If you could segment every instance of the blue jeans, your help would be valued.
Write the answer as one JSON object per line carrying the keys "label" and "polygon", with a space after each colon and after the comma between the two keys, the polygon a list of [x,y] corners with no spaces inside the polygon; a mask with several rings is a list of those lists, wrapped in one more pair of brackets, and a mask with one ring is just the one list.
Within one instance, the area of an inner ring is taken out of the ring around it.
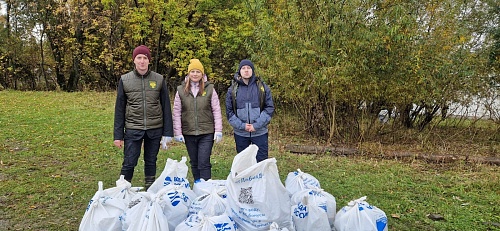
{"label": "blue jeans", "polygon": [[251,144],[253,144],[257,145],[259,149],[258,150],[256,158],[258,162],[262,161],[268,158],[268,133],[259,136],[253,137],[246,137],[240,136],[235,134],[234,136],[236,145],[236,149],[238,153],[239,153],[245,149]]}
{"label": "blue jeans", "polygon": [[157,157],[159,150],[161,137],[163,128],[147,130],[135,130],[129,129],[125,131],[124,142],[124,159],[122,165],[121,171],[121,175],[124,175],[127,181],[131,182],[134,174],[134,170],[137,165],[141,152],[142,145],[144,148],[144,168],[145,176],[156,176],[156,167]]}
{"label": "blue jeans", "polygon": [[211,134],[195,135],[184,135],[185,143],[188,154],[190,158],[191,169],[195,181],[201,179],[199,178],[206,180],[211,179],[211,167],[210,157],[212,152],[212,148],[214,143],[214,135],[212,132]]}

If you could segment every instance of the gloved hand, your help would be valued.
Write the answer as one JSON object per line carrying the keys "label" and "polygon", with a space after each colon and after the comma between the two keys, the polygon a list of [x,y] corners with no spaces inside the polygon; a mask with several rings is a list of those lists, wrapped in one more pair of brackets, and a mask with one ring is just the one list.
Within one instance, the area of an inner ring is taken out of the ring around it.
{"label": "gloved hand", "polygon": [[215,132],[214,137],[215,144],[216,143],[220,143],[218,142],[222,141],[222,132]]}
{"label": "gloved hand", "polygon": [[168,148],[167,144],[171,142],[172,142],[172,137],[167,136],[163,136],[160,143],[161,144],[161,148],[164,150],[167,150]]}
{"label": "gloved hand", "polygon": [[178,135],[174,137],[175,141],[185,143],[185,141],[183,135]]}

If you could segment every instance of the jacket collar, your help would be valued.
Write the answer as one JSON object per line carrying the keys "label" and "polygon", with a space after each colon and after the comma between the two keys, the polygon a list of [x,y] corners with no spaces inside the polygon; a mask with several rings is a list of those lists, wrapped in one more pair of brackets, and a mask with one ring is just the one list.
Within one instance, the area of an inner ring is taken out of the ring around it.
{"label": "jacket collar", "polygon": [[139,77],[144,76],[144,77],[149,76],[149,75],[151,71],[148,69],[148,71],[143,75],[142,75],[137,71],[138,70],[134,68],[134,71],[135,75]]}

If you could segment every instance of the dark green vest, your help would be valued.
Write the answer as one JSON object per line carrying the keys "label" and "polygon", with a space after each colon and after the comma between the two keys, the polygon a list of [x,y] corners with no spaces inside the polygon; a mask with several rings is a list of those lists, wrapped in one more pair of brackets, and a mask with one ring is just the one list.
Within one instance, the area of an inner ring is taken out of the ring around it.
{"label": "dark green vest", "polygon": [[127,97],[125,119],[125,129],[134,129],[145,130],[159,128],[163,128],[163,112],[160,100],[160,94],[163,82],[163,76],[155,72],[151,71],[144,76],[140,76],[134,70],[122,76],[121,77],[123,84],[124,91]]}
{"label": "dark green vest", "polygon": [[194,97],[192,93],[186,94],[184,90],[185,84],[183,84],[177,87],[177,91],[181,100],[182,108],[181,113],[182,131],[184,135],[198,135],[214,133],[215,131],[214,126],[214,119],[212,110],[211,101],[213,93],[213,86],[210,82],[205,82],[205,87],[204,92],[199,92],[198,96]]}

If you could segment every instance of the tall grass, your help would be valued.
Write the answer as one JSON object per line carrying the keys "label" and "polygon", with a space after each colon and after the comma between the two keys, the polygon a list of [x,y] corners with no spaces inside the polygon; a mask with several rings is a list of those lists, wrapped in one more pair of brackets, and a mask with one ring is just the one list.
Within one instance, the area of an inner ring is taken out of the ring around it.
{"label": "tall grass", "polygon": [[[0,98],[0,206],[0,230],[77,230],[89,200],[97,190],[97,181],[103,181],[105,188],[112,187],[119,176],[122,159],[122,150],[114,148],[112,133],[115,93],[77,92],[79,93],[0,91]],[[389,216],[389,230],[500,230],[500,168],[496,166],[473,164],[463,162],[437,165],[414,160],[379,159],[366,155],[362,156],[302,155],[289,153],[283,149],[286,143],[311,144],[315,142],[302,132],[294,117],[282,111],[278,111],[271,124],[270,143],[270,157],[276,157],[282,182],[289,172],[300,169],[318,178],[323,189],[335,196],[338,210],[352,200],[367,195],[369,203],[381,209]],[[230,128],[225,120],[224,140],[213,147],[213,179],[226,179],[235,153],[234,142]],[[178,159],[187,155],[184,145],[175,143],[167,151],[160,151],[158,163],[158,174],[162,171],[167,158]],[[143,186],[143,162],[138,165],[132,184],[136,186]],[[445,221],[434,221],[426,217],[430,212],[444,216]],[[403,143],[395,146],[400,149],[408,148]],[[381,153],[386,147],[380,146]]]}

